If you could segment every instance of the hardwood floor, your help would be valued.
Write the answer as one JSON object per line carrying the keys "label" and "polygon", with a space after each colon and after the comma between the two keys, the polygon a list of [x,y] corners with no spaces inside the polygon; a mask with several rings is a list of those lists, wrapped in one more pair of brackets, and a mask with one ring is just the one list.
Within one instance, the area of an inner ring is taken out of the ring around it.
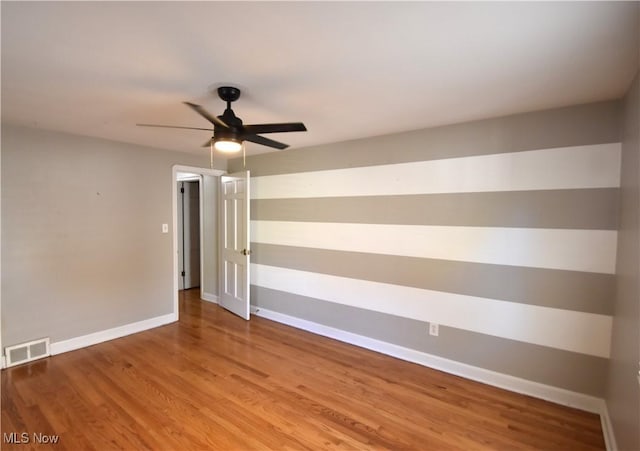
{"label": "hardwood floor", "polygon": [[[197,289],[181,293],[180,322],[3,371],[1,425],[4,442],[12,432],[28,434],[29,444],[12,445],[3,442],[2,449],[174,449],[278,449],[338,449],[505,450],[533,449],[550,450],[605,449],[598,416],[477,383],[298,330],[254,316],[249,323],[214,305],[199,300]],[[57,445],[34,445],[35,433],[60,436]]]}

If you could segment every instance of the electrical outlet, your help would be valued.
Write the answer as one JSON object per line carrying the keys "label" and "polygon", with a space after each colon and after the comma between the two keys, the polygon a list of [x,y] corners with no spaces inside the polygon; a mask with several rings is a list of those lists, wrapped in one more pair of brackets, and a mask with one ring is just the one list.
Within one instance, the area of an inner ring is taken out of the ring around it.
{"label": "electrical outlet", "polygon": [[168,233],[168,224],[162,224],[162,233]]}
{"label": "electrical outlet", "polygon": [[429,335],[434,336],[438,336],[439,334],[439,324],[431,322],[430,324],[429,322]]}

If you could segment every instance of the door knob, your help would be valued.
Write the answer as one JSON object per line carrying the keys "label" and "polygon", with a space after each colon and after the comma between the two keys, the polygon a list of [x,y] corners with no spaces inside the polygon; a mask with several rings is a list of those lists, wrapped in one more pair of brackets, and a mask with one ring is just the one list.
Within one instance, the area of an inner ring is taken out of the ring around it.
{"label": "door knob", "polygon": [[241,253],[246,256],[247,255],[251,255],[252,251],[251,250],[243,249]]}

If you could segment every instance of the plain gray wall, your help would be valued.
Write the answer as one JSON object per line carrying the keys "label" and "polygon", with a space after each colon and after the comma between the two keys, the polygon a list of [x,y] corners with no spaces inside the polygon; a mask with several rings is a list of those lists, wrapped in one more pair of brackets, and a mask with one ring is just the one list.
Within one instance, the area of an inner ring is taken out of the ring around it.
{"label": "plain gray wall", "polygon": [[[48,336],[55,342],[171,313],[173,309],[172,206],[172,166],[176,164],[208,167],[208,157],[150,148],[92,138],[2,124],[2,345],[6,346]],[[163,222],[170,225],[169,234],[160,233]]]}
{"label": "plain gray wall", "polygon": [[611,354],[607,383],[606,400],[616,437],[617,444],[620,450],[640,450],[640,388],[638,377],[640,354],[640,113],[640,82],[638,75],[625,98],[624,111],[623,140],[621,170],[621,203],[616,269],[616,276],[617,287],[614,308]]}

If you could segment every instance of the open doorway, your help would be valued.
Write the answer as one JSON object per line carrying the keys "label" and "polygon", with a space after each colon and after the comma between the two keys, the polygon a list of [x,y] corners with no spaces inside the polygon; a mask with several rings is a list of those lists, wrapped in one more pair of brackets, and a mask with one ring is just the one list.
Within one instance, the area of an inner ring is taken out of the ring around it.
{"label": "open doorway", "polygon": [[218,228],[218,192],[219,178],[225,171],[175,165],[173,169],[172,179],[173,209],[174,301],[174,314],[176,321],[179,317],[179,291],[188,288],[192,292],[198,290],[200,299],[216,303],[218,299],[218,250],[217,246]]}
{"label": "open doorway", "polygon": [[201,252],[200,248],[201,238],[200,186],[201,176],[193,176],[189,174],[178,173],[178,207],[177,211],[178,217],[177,231],[178,237],[179,290],[201,288]]}

